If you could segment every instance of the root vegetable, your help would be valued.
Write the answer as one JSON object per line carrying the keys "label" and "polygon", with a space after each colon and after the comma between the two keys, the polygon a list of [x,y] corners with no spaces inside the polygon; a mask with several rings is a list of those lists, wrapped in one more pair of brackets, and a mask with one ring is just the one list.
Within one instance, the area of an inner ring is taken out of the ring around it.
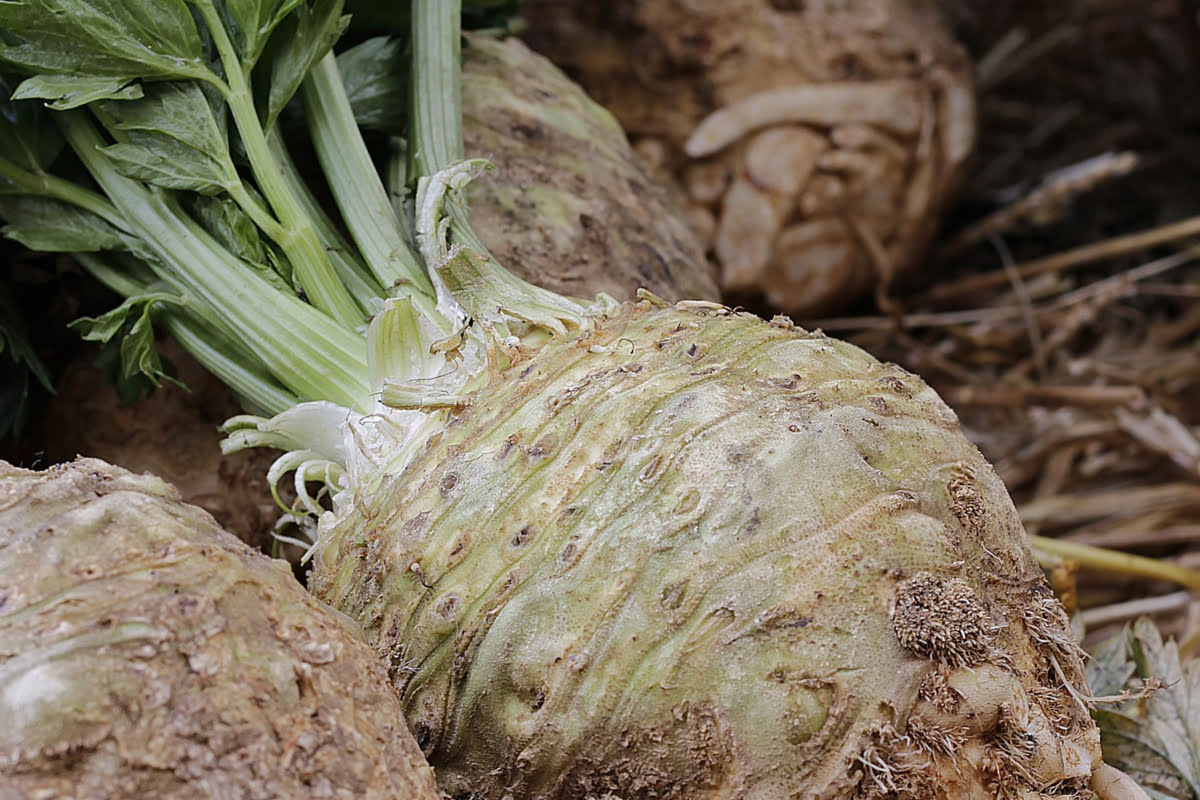
{"label": "root vegetable", "polygon": [[1082,794],[1099,755],[1098,733],[1077,696],[1085,693],[1079,650],[1028,548],[1019,520],[997,477],[959,431],[953,413],[918,379],[835,340],[716,308],[655,308],[646,302],[600,319],[586,335],[549,344],[464,400],[406,467],[344,500],[355,512],[329,527],[319,546],[313,590],[363,623],[405,700],[408,719],[448,791],[455,796],[595,797],[1017,797],[1055,783],[1062,797]]}
{"label": "root vegetable", "polygon": [[705,263],[702,246],[680,211],[681,203],[642,171],[616,120],[543,57],[532,52],[518,40],[498,41],[474,36],[464,59],[463,88],[465,153],[486,159],[495,166],[494,174],[473,182],[468,191],[473,228],[501,263],[513,265],[518,275],[540,286],[571,296],[592,297],[602,291],[621,298],[640,287],[669,299],[717,298],[716,279]]}
{"label": "root vegetable", "polygon": [[[915,268],[932,236],[938,215],[959,180],[975,139],[975,105],[968,58],[951,37],[934,4],[925,0],[784,3],[768,0],[713,3],[690,0],[657,0],[604,4],[532,0],[525,5],[532,43],[569,71],[620,120],[634,140],[652,139],[664,153],[662,168],[668,178],[681,175],[694,203],[720,215],[711,243],[724,289],[742,295],[765,295],[774,306],[789,313],[823,314]],[[793,256],[765,257],[760,253],[780,253],[778,231],[795,225],[842,222],[845,247],[854,261],[830,273],[817,258],[809,278]],[[822,144],[800,165],[785,144],[772,154],[757,139],[780,128],[803,129]],[[730,175],[729,189],[718,199],[707,185],[698,193],[687,176],[699,165]],[[740,188],[746,179],[758,184],[785,213],[777,224],[763,226],[759,199]],[[796,187],[783,189],[755,181],[761,162],[775,162],[775,172],[797,174]]]}
{"label": "root vegetable", "polygon": [[181,503],[175,490],[155,477],[134,475],[91,458],[41,472],[25,471],[0,462],[0,720],[0,794],[6,797],[171,798],[438,798],[432,774],[406,728],[385,675],[354,625],[304,592],[284,563],[262,557],[219,528],[203,510]]}

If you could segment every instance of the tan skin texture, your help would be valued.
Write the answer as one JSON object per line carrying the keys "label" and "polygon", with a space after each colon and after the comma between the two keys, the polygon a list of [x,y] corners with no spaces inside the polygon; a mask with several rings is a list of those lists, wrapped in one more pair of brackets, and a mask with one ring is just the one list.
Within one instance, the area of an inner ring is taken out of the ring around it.
{"label": "tan skin texture", "polygon": [[550,62],[518,41],[467,37],[463,69],[464,135],[467,156],[487,159],[496,169],[472,182],[469,188],[472,227],[501,263],[526,280],[558,293],[590,300],[602,291],[623,299],[640,287],[670,299],[717,299],[715,276],[705,263],[702,243],[688,226],[681,200],[645,173],[616,120]]}
{"label": "tan skin texture", "polygon": [[82,459],[41,472],[20,470],[0,461],[0,720],[0,793],[1,797],[158,798],[344,798],[348,800],[436,800],[433,775],[403,723],[397,698],[355,625],[309,596],[294,580],[286,564],[263,557],[218,528],[209,514],[180,502],[176,491],[156,477],[135,475],[94,459]]}
{"label": "tan skin texture", "polygon": [[886,286],[907,271],[920,268],[938,216],[962,176],[975,139],[975,99],[969,58],[951,36],[933,0],[619,0],[602,4],[579,0],[529,0],[524,6],[531,44],[557,63],[618,118],[641,155],[661,175],[681,186],[690,200],[689,219],[719,268],[725,297],[762,299],[788,314],[820,315]]}

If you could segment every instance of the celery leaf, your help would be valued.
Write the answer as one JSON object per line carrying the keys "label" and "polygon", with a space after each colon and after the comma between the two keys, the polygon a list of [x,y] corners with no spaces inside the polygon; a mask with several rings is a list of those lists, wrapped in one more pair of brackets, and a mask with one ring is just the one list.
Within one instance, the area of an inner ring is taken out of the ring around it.
{"label": "celery leaf", "polygon": [[[38,103],[16,102],[10,98],[20,80],[14,76],[0,73],[0,118],[4,119],[0,127],[0,154],[22,169],[38,171],[50,164],[62,149],[64,142],[49,114]],[[0,180],[0,191],[5,191],[5,181]]]}
{"label": "celery leaf", "polygon": [[223,6],[232,25],[232,35],[240,51],[243,64],[252,65],[257,61],[269,39],[270,34],[284,17],[293,11],[304,0],[224,0]]}
{"label": "celery leaf", "polygon": [[123,401],[130,401],[153,390],[164,380],[184,387],[173,375],[173,367],[162,359],[155,346],[151,315],[152,306],[161,302],[179,302],[180,298],[169,293],[153,292],[127,298],[119,307],[98,317],[84,317],[71,322],[70,327],[80,333],[83,339],[111,346],[103,348],[98,362]]}
{"label": "celery leaf", "polygon": [[375,37],[339,54],[337,59],[347,95],[356,121],[361,127],[395,133],[402,131],[407,120],[408,86],[409,78],[403,45],[397,38]]}
{"label": "celery leaf", "polygon": [[0,46],[0,59],[35,72],[124,79],[206,78],[212,75],[204,63],[204,42],[197,29],[189,3],[182,0],[28,0],[0,3],[0,27],[10,34]]}
{"label": "celery leaf", "polygon": [[69,110],[101,99],[130,100],[140,98],[143,94],[142,86],[122,78],[66,74],[43,74],[33,76],[20,84],[12,95],[12,100],[41,99],[50,100],[49,107],[56,110]]}
{"label": "celery leaf", "polygon": [[20,243],[29,249],[38,251],[75,253],[128,248],[130,243],[126,235],[98,216],[75,206],[54,199],[32,196],[0,196],[0,215],[9,223],[0,230],[3,235]]}
{"label": "celery leaf", "polygon": [[119,141],[101,150],[122,175],[165,188],[215,194],[241,182],[228,149],[226,131],[218,120],[219,116],[201,88],[195,83],[170,82],[153,85],[142,99],[126,102],[102,102],[98,109],[109,130]]}
{"label": "celery leaf", "polygon": [[269,91],[260,106],[265,112],[263,127],[269,129],[278,115],[292,98],[312,66],[328,52],[347,27],[350,17],[342,16],[342,0],[317,0],[302,5],[279,23],[268,45],[269,79]]}
{"label": "celery leaf", "polygon": [[272,276],[267,276],[280,290],[293,291],[291,266],[264,241],[250,217],[234,203],[226,199],[209,196],[201,196],[193,199],[190,207],[197,221],[216,239],[225,247],[241,259],[259,270],[278,273],[279,281]]}
{"label": "celery leaf", "polygon": [[[1099,665],[1089,669],[1089,677],[1118,674],[1116,669],[1129,669],[1132,677],[1123,688],[1137,690],[1148,680],[1157,679],[1163,685],[1146,696],[1123,702],[1110,710],[1095,710],[1093,715],[1100,727],[1105,760],[1128,774],[1153,797],[1162,800],[1200,800],[1200,659],[1181,663],[1175,641],[1164,642],[1152,621],[1142,619],[1097,651]],[[1101,679],[1100,687],[1112,688]]]}

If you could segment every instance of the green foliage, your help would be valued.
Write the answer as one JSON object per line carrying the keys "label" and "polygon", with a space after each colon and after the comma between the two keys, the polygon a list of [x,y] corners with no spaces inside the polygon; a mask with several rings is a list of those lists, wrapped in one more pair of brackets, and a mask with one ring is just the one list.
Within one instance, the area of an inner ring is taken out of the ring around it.
{"label": "green foliage", "polygon": [[223,7],[225,18],[231,22],[232,33],[243,62],[249,64],[256,64],[269,38],[269,35],[303,0],[278,0],[274,2],[259,0],[224,0]]}
{"label": "green foliage", "polygon": [[108,101],[98,104],[97,111],[118,142],[102,150],[118,171],[125,176],[164,188],[211,194],[228,191],[240,181],[229,150],[223,109],[195,83],[168,82],[149,86],[145,96],[131,101]]}
{"label": "green foliage", "polygon": [[210,196],[200,196],[193,199],[191,209],[197,220],[215,239],[245,262],[263,271],[279,272],[279,280],[272,279],[278,288],[290,291],[291,277],[288,263],[278,255],[260,235],[252,220],[241,208],[227,199]]}
{"label": "green foliage", "polygon": [[0,230],[4,235],[35,251],[70,253],[122,249],[128,246],[128,240],[123,233],[95,214],[62,201],[44,197],[12,196],[0,196],[0,213],[9,223]]}
{"label": "green foliage", "polygon": [[128,298],[117,308],[98,317],[83,317],[71,323],[71,327],[80,333],[83,339],[105,345],[97,362],[123,401],[127,402],[149,393],[164,380],[186,389],[176,378],[173,365],[159,354],[155,345],[151,314],[154,304],[177,302],[177,297],[166,293],[150,293]]}
{"label": "green foliage", "polygon": [[[116,249],[133,252],[144,265],[132,271],[101,269],[100,280],[127,298],[165,290],[183,300],[193,333],[209,326],[211,342],[247,341],[255,355],[252,369],[231,369],[222,349],[194,340],[207,367],[238,379],[233,388],[257,407],[277,411],[281,385],[298,395],[356,405],[366,396],[360,332],[372,292],[345,288],[328,254],[337,248],[310,215],[320,213],[303,188],[280,173],[290,160],[281,137],[271,137],[270,121],[291,99],[315,62],[325,57],[346,24],[340,0],[55,0],[0,3],[0,58],[11,72],[0,77],[7,95],[0,124],[0,208],[8,236],[37,249],[85,253]],[[111,368],[126,386],[169,375],[152,347],[149,305],[141,303],[135,316],[126,306],[114,312],[121,325],[80,325],[95,337],[101,329],[116,348]],[[166,323],[183,312],[155,307]],[[74,157],[56,158],[66,141]]]}
{"label": "green foliage", "polygon": [[142,85],[130,83],[122,77],[63,75],[44,74],[35,76],[25,81],[11,96],[13,100],[38,99],[50,100],[49,107],[56,110],[69,110],[101,99],[134,100],[143,96]]}
{"label": "green foliage", "polygon": [[369,39],[339,54],[338,65],[356,121],[361,127],[393,133],[402,132],[407,122],[408,110],[408,78],[404,45],[398,38],[380,36]]}
{"label": "green foliage", "polygon": [[0,438],[9,434],[16,435],[20,434],[28,418],[32,387],[31,377],[35,380],[48,392],[53,393],[52,382],[48,371],[31,346],[22,314],[4,284],[0,282]]}
{"label": "green foliage", "polygon": [[139,0],[135,2],[104,2],[100,0],[38,0],[30,2],[7,2],[0,5],[0,27],[14,34],[12,41],[0,45],[0,59],[31,72],[57,76],[60,89],[75,85],[74,91],[93,92],[100,78],[127,81],[137,79],[207,78],[211,74],[205,64],[205,47],[186,0]]}
{"label": "green foliage", "polygon": [[269,60],[269,89],[264,102],[260,102],[264,118],[264,127],[269,128],[287,103],[291,100],[313,64],[329,51],[348,25],[350,17],[341,15],[342,5],[341,0],[318,0],[314,3],[300,5],[295,12],[281,22],[278,33],[272,40],[273,51]]}
{"label": "green foliage", "polygon": [[[42,108],[40,103],[16,102],[12,98],[21,80],[10,73],[0,72],[0,117],[5,123],[0,125],[0,156],[12,162],[14,166],[28,170],[39,170],[48,166],[62,149],[63,140],[56,127]],[[14,192],[14,187],[0,174],[0,192]]]}

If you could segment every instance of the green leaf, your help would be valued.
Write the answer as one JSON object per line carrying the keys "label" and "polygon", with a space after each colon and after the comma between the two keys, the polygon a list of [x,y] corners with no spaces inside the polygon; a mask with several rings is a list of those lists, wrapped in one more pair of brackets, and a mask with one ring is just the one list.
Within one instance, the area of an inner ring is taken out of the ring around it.
{"label": "green leaf", "polygon": [[30,249],[39,251],[76,253],[127,248],[130,244],[123,233],[95,214],[54,199],[33,196],[9,195],[0,197],[0,214],[8,223],[0,232]]}
{"label": "green leaf", "polygon": [[222,16],[231,22],[231,37],[238,48],[244,64],[250,66],[256,63],[271,33],[281,20],[294,10],[304,0],[225,0],[220,6],[223,12]]}
{"label": "green leaf", "polygon": [[98,112],[118,142],[101,150],[120,172],[129,177],[166,188],[212,194],[226,190],[240,180],[229,152],[226,132],[204,91],[194,83],[171,82],[156,85],[142,99],[126,102],[107,101],[100,104]]}
{"label": "green leaf", "polygon": [[186,389],[174,376],[173,365],[162,359],[155,346],[151,315],[152,306],[160,302],[179,303],[181,298],[173,294],[153,292],[128,298],[117,308],[99,317],[83,317],[71,323],[70,327],[79,332],[84,340],[100,342],[105,345],[97,362],[116,389],[122,400],[127,402],[150,392],[165,380]]}
{"label": "green leaf", "polygon": [[195,198],[191,206],[193,215],[201,225],[223,245],[241,259],[260,270],[278,273],[278,278],[269,278],[280,290],[292,292],[290,267],[284,259],[280,258],[262,237],[259,230],[248,215],[235,203],[225,198],[207,196]]}
{"label": "green leaf", "polygon": [[101,77],[78,75],[53,75],[43,74],[34,76],[22,82],[12,95],[12,100],[43,99],[53,101],[48,105],[55,110],[66,110],[104,99],[131,100],[144,96],[141,84],[127,82],[124,78]]}
{"label": "green leaf", "polygon": [[228,249],[240,258],[263,268],[267,263],[266,247],[259,235],[258,229],[248,215],[233,202],[213,197],[196,198],[192,206],[195,216],[202,226]]}
{"label": "green leaf", "polygon": [[125,327],[131,316],[138,313],[149,305],[151,296],[140,295],[128,298],[116,308],[98,317],[82,317],[69,323],[69,327],[78,332],[84,340],[108,343]]}
{"label": "green leaf", "polygon": [[45,169],[54,159],[61,150],[64,143],[59,131],[42,103],[25,101],[13,101],[11,97],[20,79],[8,74],[0,73],[0,154],[18,166],[27,170],[40,171]]}
{"label": "green leaf", "polygon": [[[1112,710],[1096,710],[1093,715],[1100,727],[1105,760],[1127,773],[1154,797],[1170,800],[1200,800],[1200,661],[1194,660],[1182,665],[1175,641],[1164,642],[1152,622],[1142,618],[1118,638],[1124,658],[1137,676],[1125,688],[1136,689],[1147,680],[1157,679],[1161,686],[1146,697],[1123,703]],[[1105,656],[1110,671],[1117,660],[1110,649]]]}
{"label": "green leaf", "polygon": [[121,143],[104,148],[102,152],[119,172],[127,177],[169,189],[193,191],[204,194],[213,194],[226,190],[228,185],[217,170],[205,168],[212,166],[203,159],[189,158],[196,152],[169,142],[157,146],[127,143]]}
{"label": "green leaf", "polygon": [[386,37],[374,37],[338,55],[338,65],[356,122],[362,127],[390,132],[404,131],[408,115],[408,89],[409,77],[403,44],[398,39]]}
{"label": "green leaf", "polygon": [[126,80],[183,78],[208,79],[214,77],[204,64],[204,41],[196,27],[189,4],[183,0],[27,0],[0,3],[0,28],[9,33],[0,47],[0,59],[35,73],[78,75]]}
{"label": "green leaf", "polygon": [[317,0],[312,3],[299,6],[278,25],[268,44],[266,61],[269,71],[265,83],[268,88],[266,98],[259,98],[259,108],[263,110],[263,129],[269,129],[278,115],[295,94],[312,65],[326,54],[348,25],[349,17],[342,15],[342,0]]}
{"label": "green leaf", "polygon": [[182,387],[184,386],[167,371],[155,346],[148,304],[143,307],[143,313],[137,317],[120,344],[121,372],[121,380],[118,385],[130,384],[142,378],[150,379],[156,385],[164,379]]}

